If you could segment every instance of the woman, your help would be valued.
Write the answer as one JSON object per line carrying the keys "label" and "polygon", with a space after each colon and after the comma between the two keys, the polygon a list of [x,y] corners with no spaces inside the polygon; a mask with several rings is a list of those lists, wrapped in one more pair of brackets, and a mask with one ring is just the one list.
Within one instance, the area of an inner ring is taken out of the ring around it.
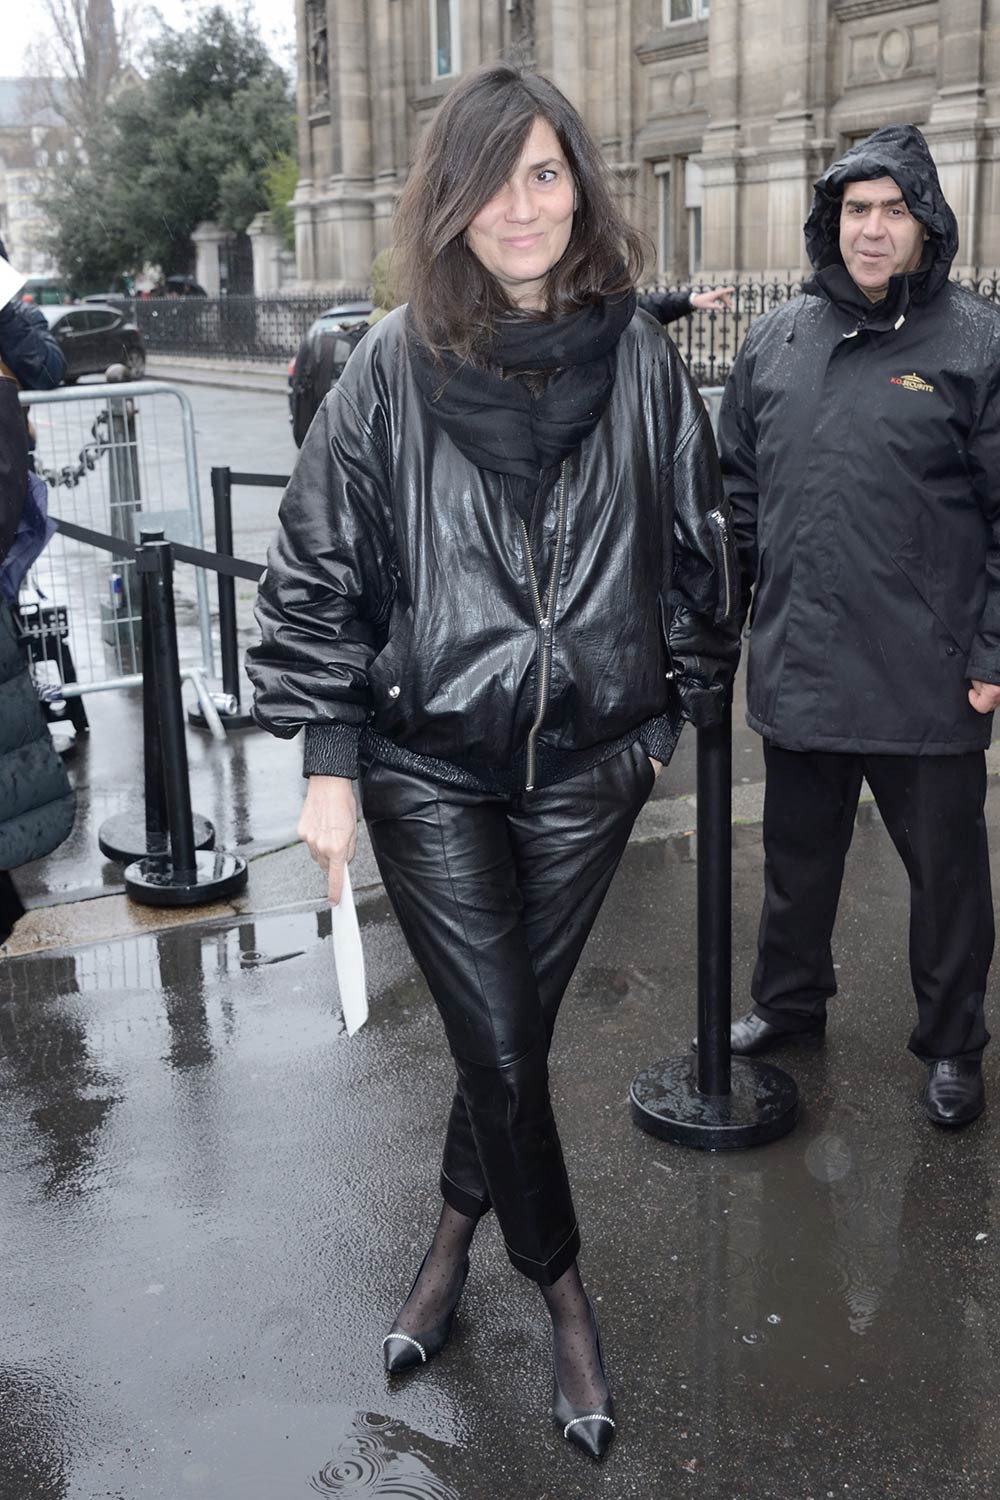
{"label": "woman", "polygon": [[538,1283],[552,1319],[556,1417],[567,1439],[600,1458],[615,1432],[596,1324],[577,1266],[579,1234],[548,1091],[547,1054],[559,1003],[657,769],[670,758],[684,717],[705,723],[721,710],[739,646],[730,618],[733,563],[715,453],[704,408],[667,337],[634,307],[641,244],[616,207],[600,157],[576,112],[549,82],[505,65],[485,68],[455,86],[427,132],[397,213],[396,244],[409,301],[370,331],[316,417],[284,499],[257,610],[263,642],[249,654],[259,722],[281,736],[305,727],[308,791],[299,828],[337,900],[356,834],[352,780],[360,764],[363,811],[389,897],[443,1019],[459,1080],[444,1144],[441,1220],[384,1348],[390,1373],[421,1365],[445,1346],[478,1220],[493,1206],[514,1267]]}

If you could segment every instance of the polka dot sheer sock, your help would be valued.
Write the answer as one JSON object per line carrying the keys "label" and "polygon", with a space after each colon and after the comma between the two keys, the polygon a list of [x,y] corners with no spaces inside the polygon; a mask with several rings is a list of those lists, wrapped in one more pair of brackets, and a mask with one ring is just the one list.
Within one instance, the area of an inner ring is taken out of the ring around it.
{"label": "polka dot sheer sock", "polygon": [[410,1335],[417,1335],[438,1325],[452,1309],[461,1289],[463,1265],[468,1255],[477,1221],[462,1214],[445,1203],[430,1247],[412,1288],[398,1315],[396,1326]]}
{"label": "polka dot sheer sock", "polygon": [[578,1409],[595,1410],[608,1399],[609,1392],[600,1357],[596,1321],[575,1262],[552,1286],[541,1288],[553,1325],[553,1355],[556,1377],[567,1400]]}

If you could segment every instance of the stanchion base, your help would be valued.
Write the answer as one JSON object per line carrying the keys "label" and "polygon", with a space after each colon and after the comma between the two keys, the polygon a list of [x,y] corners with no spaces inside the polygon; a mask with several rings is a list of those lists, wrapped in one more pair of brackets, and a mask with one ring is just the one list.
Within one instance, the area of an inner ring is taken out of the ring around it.
{"label": "stanchion base", "polygon": [[[138,809],[131,813],[120,814],[106,820],[98,829],[98,842],[101,852],[112,861],[127,865],[147,857],[165,856],[169,850],[169,841],[166,835],[149,836],[145,830],[143,809]],[[210,850],[214,847],[215,831],[213,824],[199,814],[193,814],[194,846],[199,850]]]}
{"label": "stanchion base", "polygon": [[[227,731],[244,729],[254,727],[260,727],[249,713],[244,712],[230,713],[219,711],[219,717],[222,724]],[[199,704],[194,702],[187,710],[187,720],[192,727],[205,730],[209,727]]]}
{"label": "stanchion base", "polygon": [[791,1130],[797,1120],[799,1097],[796,1082],[777,1067],[754,1059],[732,1059],[732,1089],[729,1095],[706,1096],[697,1090],[697,1060],[686,1054],[665,1059],[640,1072],[632,1081],[629,1097],[633,1120],[641,1129],[661,1139],[702,1150],[717,1151],[748,1149],[780,1138]]}
{"label": "stanchion base", "polygon": [[193,875],[176,871],[170,858],[165,856],[143,858],[128,866],[123,874],[127,896],[143,904],[162,907],[179,907],[223,900],[243,890],[248,881],[248,867],[245,859],[227,851],[201,852],[196,853],[196,870]]}

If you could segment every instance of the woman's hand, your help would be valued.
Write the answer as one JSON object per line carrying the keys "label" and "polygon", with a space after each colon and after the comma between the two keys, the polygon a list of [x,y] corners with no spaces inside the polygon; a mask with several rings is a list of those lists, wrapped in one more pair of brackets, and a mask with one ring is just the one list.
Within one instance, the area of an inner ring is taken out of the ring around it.
{"label": "woman's hand", "polygon": [[331,904],[338,904],[342,893],[344,866],[354,858],[356,846],[357,810],[352,781],[343,777],[312,775],[297,828],[297,834],[308,846],[311,856],[328,874],[328,893]]}

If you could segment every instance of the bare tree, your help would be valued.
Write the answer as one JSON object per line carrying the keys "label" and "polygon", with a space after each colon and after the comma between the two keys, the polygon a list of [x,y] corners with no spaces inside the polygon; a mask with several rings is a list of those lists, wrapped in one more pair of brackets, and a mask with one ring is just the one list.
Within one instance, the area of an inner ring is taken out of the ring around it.
{"label": "bare tree", "polygon": [[120,4],[116,18],[114,0],[37,0],[42,22],[42,35],[28,52],[28,68],[34,79],[35,103],[47,105],[82,137],[101,124],[105,105],[129,61],[139,18],[139,7],[133,3]]}

